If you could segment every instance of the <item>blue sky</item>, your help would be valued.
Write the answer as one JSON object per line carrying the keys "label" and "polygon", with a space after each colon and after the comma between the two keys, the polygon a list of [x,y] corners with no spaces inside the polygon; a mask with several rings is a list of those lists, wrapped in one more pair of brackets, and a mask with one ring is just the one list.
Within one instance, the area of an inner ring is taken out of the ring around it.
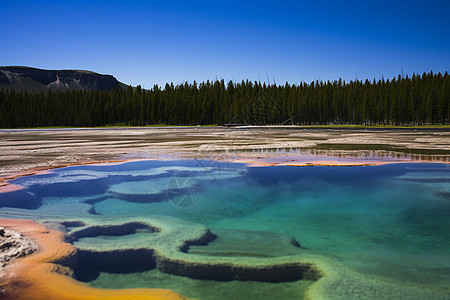
{"label": "blue sky", "polygon": [[221,79],[239,81],[243,79],[267,81],[267,77],[279,84],[318,80],[355,79],[391,78],[401,73],[444,72],[450,70],[450,38],[449,29],[450,1],[233,1],[93,1],[2,1],[0,12],[0,65],[22,65],[48,69],[85,69],[114,76],[124,83],[151,88],[154,84],[175,83]]}

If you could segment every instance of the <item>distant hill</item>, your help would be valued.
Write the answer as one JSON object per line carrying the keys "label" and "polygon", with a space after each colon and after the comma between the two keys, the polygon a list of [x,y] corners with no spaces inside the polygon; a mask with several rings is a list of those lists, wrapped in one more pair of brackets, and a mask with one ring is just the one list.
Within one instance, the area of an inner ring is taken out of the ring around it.
{"label": "distant hill", "polygon": [[68,90],[113,90],[119,87],[124,88],[128,87],[111,75],[103,75],[89,71],[79,70],[46,70],[34,68],[17,66],[0,67],[0,89],[13,89],[17,91],[27,91],[32,93],[51,90],[54,91],[59,90],[63,91]]}

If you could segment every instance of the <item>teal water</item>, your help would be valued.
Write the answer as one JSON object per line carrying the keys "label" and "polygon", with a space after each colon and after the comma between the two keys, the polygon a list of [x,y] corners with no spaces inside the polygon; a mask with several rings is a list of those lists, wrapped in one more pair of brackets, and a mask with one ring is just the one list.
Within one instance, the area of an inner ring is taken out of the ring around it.
{"label": "teal water", "polygon": [[[90,204],[89,218],[130,218],[157,215],[168,216],[204,225],[217,235],[216,239],[206,245],[191,246],[189,253],[207,256],[234,255],[267,257],[292,255],[295,251],[280,243],[269,242],[291,236],[301,245],[303,251],[325,256],[341,263],[362,274],[377,276],[398,282],[418,283],[444,288],[450,281],[450,166],[446,164],[394,164],[381,166],[349,167],[251,167],[241,164],[207,161],[188,160],[184,161],[145,161],[103,166],[81,166],[58,169],[52,174],[19,178],[11,182],[25,186],[25,190],[0,195],[0,216],[11,216],[25,211],[37,219],[50,211],[63,217],[86,216],[85,211],[66,208]],[[245,282],[221,282],[200,280],[166,274],[153,270],[140,270],[135,272],[98,272],[95,276],[80,278],[94,286],[108,288],[149,287],[170,288],[191,297],[210,298],[264,298],[257,294],[264,292],[268,299],[283,293],[282,299],[297,298],[308,285],[308,281],[277,283]],[[244,286],[247,293],[229,294],[231,290],[238,291]],[[211,296],[211,287],[218,291]]]}

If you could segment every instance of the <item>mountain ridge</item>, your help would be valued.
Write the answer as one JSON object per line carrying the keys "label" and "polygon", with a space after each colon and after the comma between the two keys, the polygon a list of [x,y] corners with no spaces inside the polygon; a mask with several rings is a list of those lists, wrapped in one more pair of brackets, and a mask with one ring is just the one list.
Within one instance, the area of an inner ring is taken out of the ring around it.
{"label": "mountain ridge", "polygon": [[49,90],[55,91],[78,90],[113,90],[117,88],[125,89],[128,86],[118,81],[115,77],[111,75],[101,74],[87,70],[49,70],[23,66],[0,66],[0,89],[11,89],[17,91],[27,91],[32,93],[41,92],[46,92]]}

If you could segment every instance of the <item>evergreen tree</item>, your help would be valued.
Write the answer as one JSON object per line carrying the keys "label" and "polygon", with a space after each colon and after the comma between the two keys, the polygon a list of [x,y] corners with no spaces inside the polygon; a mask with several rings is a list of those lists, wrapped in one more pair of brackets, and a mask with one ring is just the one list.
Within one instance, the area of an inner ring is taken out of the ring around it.
{"label": "evergreen tree", "polygon": [[282,86],[257,82],[243,81],[239,83],[220,81],[174,85],[173,83],[165,85],[164,89],[155,84],[151,90],[145,90],[140,87],[123,89],[119,88],[112,91],[50,91],[36,94],[11,90],[0,90],[0,127],[7,128],[50,126],[152,125],[157,124],[191,125],[206,124],[219,124],[233,122],[252,124],[336,124],[395,125],[450,124],[450,77],[447,72],[434,74],[430,72],[421,75],[413,74],[412,78],[399,76],[390,80],[368,81],[362,82],[358,80],[347,83],[343,80],[322,82],[301,83],[297,86],[287,83]]}

